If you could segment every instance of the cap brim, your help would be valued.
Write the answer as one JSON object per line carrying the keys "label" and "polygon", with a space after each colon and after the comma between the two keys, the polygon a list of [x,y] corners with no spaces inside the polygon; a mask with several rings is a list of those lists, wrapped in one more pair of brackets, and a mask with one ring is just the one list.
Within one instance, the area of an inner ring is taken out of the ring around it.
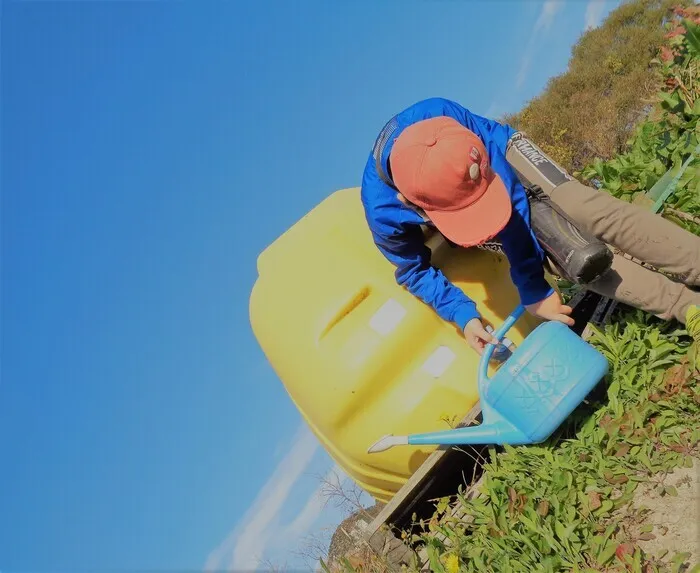
{"label": "cap brim", "polygon": [[511,217],[512,209],[511,199],[500,177],[494,173],[494,177],[482,197],[464,209],[452,211],[425,211],[428,216],[445,237],[458,245],[465,247],[471,247],[493,238],[505,227]]}

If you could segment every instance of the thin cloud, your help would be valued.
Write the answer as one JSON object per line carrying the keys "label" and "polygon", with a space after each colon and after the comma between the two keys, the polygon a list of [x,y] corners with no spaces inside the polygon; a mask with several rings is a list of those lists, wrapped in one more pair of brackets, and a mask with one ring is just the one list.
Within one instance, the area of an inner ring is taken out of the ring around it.
{"label": "thin cloud", "polygon": [[534,31],[537,32],[542,29],[547,30],[550,28],[554,20],[555,15],[562,8],[562,0],[546,0],[543,5],[539,17],[535,24]]}
{"label": "thin cloud", "polygon": [[543,4],[539,15],[530,34],[529,40],[523,55],[518,73],[516,79],[516,86],[519,90],[523,85],[529,71],[535,46],[535,41],[540,40],[543,36],[551,27],[555,19],[557,12],[559,12],[563,6],[562,0],[546,0]]}
{"label": "thin cloud", "polygon": [[585,14],[585,23],[584,27],[586,30],[594,28],[598,26],[602,18],[605,7],[605,0],[590,0],[587,4]]}
{"label": "thin cloud", "polygon": [[[235,571],[256,569],[270,542],[278,538],[285,528],[280,526],[279,515],[290,495],[292,488],[310,464],[319,447],[318,440],[303,422],[295,436],[292,445],[287,454],[278,465],[240,522],[217,548],[208,557],[204,567],[204,571],[219,571],[224,570]],[[296,532],[301,531],[303,526],[309,527],[313,522],[308,521],[320,512],[314,499],[315,492],[298,518],[292,524]]]}
{"label": "thin cloud", "polygon": [[492,102],[486,111],[485,116],[488,118],[494,118],[498,116],[502,113],[503,109],[499,101],[493,101]]}

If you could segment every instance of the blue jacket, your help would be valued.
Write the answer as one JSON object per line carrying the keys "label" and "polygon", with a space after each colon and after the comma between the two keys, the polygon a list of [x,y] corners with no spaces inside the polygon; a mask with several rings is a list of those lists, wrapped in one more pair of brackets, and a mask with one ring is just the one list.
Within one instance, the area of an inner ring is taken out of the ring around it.
{"label": "blue jacket", "polygon": [[[361,196],[367,221],[376,245],[386,258],[397,267],[395,275],[397,282],[430,306],[445,320],[457,324],[462,330],[470,319],[481,316],[474,301],[445,277],[441,271],[430,264],[430,250],[425,244],[420,225],[432,225],[416,212],[403,204],[396,196],[396,190],[384,183],[377,172],[374,155],[370,152],[362,177]],[[512,128],[474,114],[455,102],[441,98],[430,98],[412,105],[394,117],[398,127],[384,147],[380,162],[384,173],[388,175],[387,162],[393,141],[405,127],[423,119],[439,116],[450,116],[480,136],[488,152],[492,168],[500,176],[510,193],[514,208],[510,221],[497,237],[510,263],[510,274],[523,304],[529,304],[541,300],[554,291],[544,279],[544,254],[530,227],[529,205],[525,190],[505,158],[507,141],[515,132]]]}

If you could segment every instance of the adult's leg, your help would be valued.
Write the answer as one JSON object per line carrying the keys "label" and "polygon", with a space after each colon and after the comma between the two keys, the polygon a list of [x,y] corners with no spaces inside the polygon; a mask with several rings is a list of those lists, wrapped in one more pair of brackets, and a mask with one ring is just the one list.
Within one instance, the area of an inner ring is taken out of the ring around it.
{"label": "adult's leg", "polygon": [[507,159],[517,172],[527,180],[540,185],[545,193],[580,225],[601,240],[617,248],[621,251],[668,274],[683,283],[693,286],[700,285],[700,238],[677,225],[637,205],[620,200],[607,193],[583,185],[568,174],[532,142],[519,133],[512,140],[507,153]]}
{"label": "adult's leg", "polygon": [[[611,270],[592,284],[585,285],[591,290],[665,319],[674,318],[685,324],[686,312],[691,304],[700,304],[700,293],[691,290],[683,284],[700,285],[700,238],[648,211],[581,184],[548,157],[536,146],[519,133],[511,140],[506,157],[523,181],[539,185],[546,194],[569,215],[576,224],[613,247],[615,254]],[[674,276],[675,280],[626,258],[625,253]]]}
{"label": "adult's leg", "polygon": [[619,301],[654,315],[664,320],[676,319],[681,323],[685,324],[688,310],[692,305],[700,305],[700,292],[696,292],[681,283],[677,282],[658,272],[640,265],[632,260],[616,253],[613,259],[611,269],[595,281],[585,286],[589,290]]}

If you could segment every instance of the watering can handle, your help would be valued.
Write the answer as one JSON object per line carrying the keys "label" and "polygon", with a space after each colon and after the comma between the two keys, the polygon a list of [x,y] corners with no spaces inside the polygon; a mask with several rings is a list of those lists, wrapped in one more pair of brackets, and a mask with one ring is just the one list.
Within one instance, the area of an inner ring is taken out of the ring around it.
{"label": "watering can handle", "polygon": [[[479,369],[478,378],[480,389],[481,391],[481,386],[489,380],[487,372],[488,370],[488,365],[496,345],[489,343],[485,347],[479,362]],[[514,309],[499,328],[492,334],[497,340],[501,341],[507,332],[525,311],[525,307],[521,304]]]}

